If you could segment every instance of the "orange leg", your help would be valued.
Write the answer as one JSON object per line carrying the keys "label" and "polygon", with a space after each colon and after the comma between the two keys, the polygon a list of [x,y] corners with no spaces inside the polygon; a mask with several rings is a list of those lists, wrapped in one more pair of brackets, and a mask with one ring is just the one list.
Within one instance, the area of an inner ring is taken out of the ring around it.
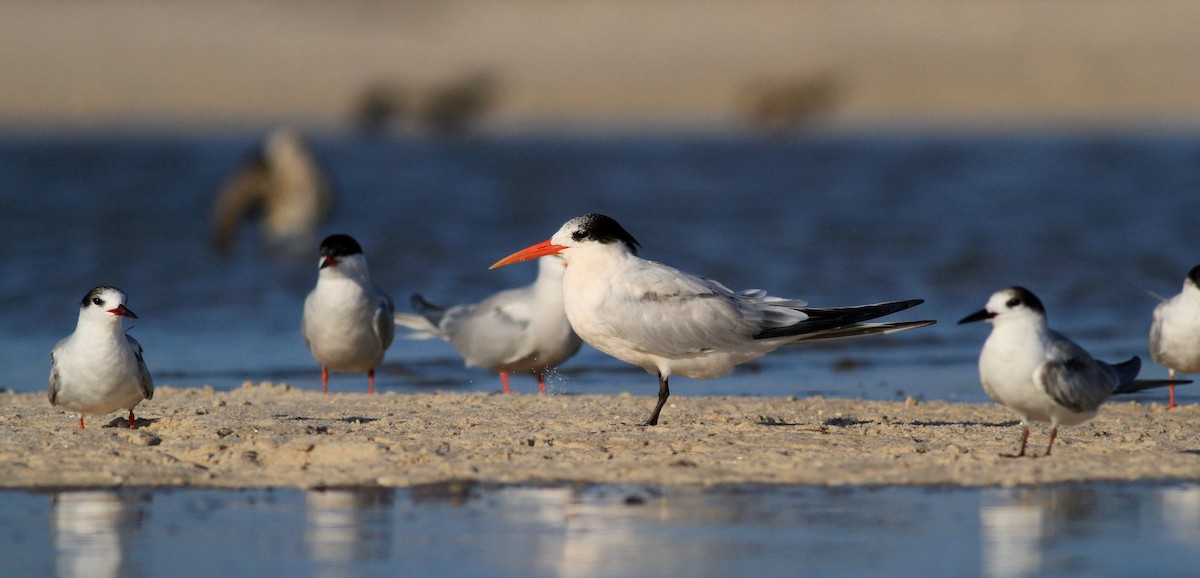
{"label": "orange leg", "polygon": [[1048,458],[1051,454],[1052,447],[1057,435],[1057,427],[1053,426],[1050,433],[1049,443],[1047,448],[1046,455]]}
{"label": "orange leg", "polygon": [[544,374],[542,370],[538,370],[536,374],[538,382],[539,387],[539,391],[541,395],[546,395],[547,393],[546,387],[544,379]]}
{"label": "orange leg", "polygon": [[132,407],[131,409],[130,407],[128,416],[129,426],[130,430],[136,429],[136,422]]}
{"label": "orange leg", "polygon": [[501,371],[500,376],[503,386],[503,390],[505,394],[510,394],[510,388],[508,375],[506,371]]}
{"label": "orange leg", "polygon": [[326,396],[328,393],[327,385],[328,381],[328,370],[326,367],[322,367],[322,378],[323,392]]}
{"label": "orange leg", "polygon": [[79,416],[79,425],[80,429],[85,429],[84,422],[84,421],[81,413]]}
{"label": "orange leg", "polygon": [[1019,452],[1015,454],[1000,454],[1001,457],[1015,458],[1024,456],[1030,431],[1027,425],[1022,424],[1022,440]]}
{"label": "orange leg", "polygon": [[374,394],[374,383],[375,379],[374,378],[375,374],[374,373],[374,369],[370,369],[368,373],[369,381],[369,389],[368,391],[369,395]]}
{"label": "orange leg", "polygon": [[[1167,411],[1176,407],[1175,394],[1175,387],[1174,383],[1169,385],[1169,395],[1170,399]],[[1175,370],[1169,368],[1169,380],[1174,381],[1175,377]]]}

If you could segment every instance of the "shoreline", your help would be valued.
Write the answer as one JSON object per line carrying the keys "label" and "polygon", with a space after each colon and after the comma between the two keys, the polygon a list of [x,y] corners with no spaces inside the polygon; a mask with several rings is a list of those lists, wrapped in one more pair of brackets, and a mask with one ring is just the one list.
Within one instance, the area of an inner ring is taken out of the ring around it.
{"label": "shoreline", "polygon": [[[656,428],[638,426],[653,406],[654,396],[550,396],[468,393],[324,395],[283,385],[245,383],[240,390],[162,387],[136,410],[139,430],[128,430],[122,412],[85,418],[88,428],[80,431],[72,414],[50,406],[42,393],[0,393],[0,422],[7,432],[0,444],[0,488],[34,490],[136,487],[235,489],[284,488],[410,487],[451,483],[508,485],[639,484],[679,486],[782,485],[865,486],[1006,486],[1073,482],[1200,481],[1200,404],[1166,412],[1162,403],[1122,402],[1106,404],[1097,418],[1077,426],[1061,428],[1053,457],[1010,459],[998,455],[1015,449],[1021,435],[1014,415],[1000,405],[929,401],[920,403],[833,398],[671,397]],[[1029,445],[1035,456],[1043,453],[1049,428],[1034,424]]]}

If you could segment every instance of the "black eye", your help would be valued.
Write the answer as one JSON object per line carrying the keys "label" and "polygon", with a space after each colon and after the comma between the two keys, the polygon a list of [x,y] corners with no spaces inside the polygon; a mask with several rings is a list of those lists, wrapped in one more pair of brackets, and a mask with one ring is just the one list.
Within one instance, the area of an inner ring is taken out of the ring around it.
{"label": "black eye", "polygon": [[572,239],[578,242],[583,240],[588,237],[584,231],[580,230],[572,233]]}
{"label": "black eye", "polygon": [[92,299],[92,303],[98,306],[103,306],[103,302],[99,297],[95,297]]}
{"label": "black eye", "polygon": [[1014,308],[1022,304],[1020,298],[1013,297],[1006,302],[1006,306],[1010,308]]}

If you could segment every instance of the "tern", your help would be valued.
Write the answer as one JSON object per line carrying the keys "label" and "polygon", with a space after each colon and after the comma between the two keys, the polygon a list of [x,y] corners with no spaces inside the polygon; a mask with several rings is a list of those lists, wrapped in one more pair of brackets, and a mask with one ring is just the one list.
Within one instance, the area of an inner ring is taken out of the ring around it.
{"label": "tern", "polygon": [[81,302],[77,325],[73,333],[56,344],[51,353],[52,366],[48,387],[48,396],[51,406],[60,406],[79,413],[79,428],[84,428],[83,414],[103,415],[119,409],[128,409],[129,429],[137,429],[133,409],[143,400],[152,399],[154,391],[153,380],[144,361],[140,344],[121,329],[123,317],[138,318],[126,305],[126,294],[112,286],[97,286],[88,292]]}
{"label": "tern", "polygon": [[499,292],[476,304],[459,305],[447,308],[431,303],[419,294],[412,295],[412,306],[419,314],[396,313],[395,320],[397,324],[416,331],[411,338],[440,338],[449,342],[464,359],[467,367],[482,367],[499,373],[505,393],[510,393],[508,373],[533,373],[537,376],[540,394],[546,394],[544,375],[548,368],[557,366],[576,353],[582,342],[573,330],[567,318],[563,303],[562,281],[566,265],[562,257],[548,256],[538,260],[538,276],[532,285]]}
{"label": "tern", "polygon": [[391,298],[370,281],[367,262],[360,245],[350,235],[338,234],[323,239],[319,251],[319,273],[316,285],[305,300],[302,322],[302,334],[313,356],[322,366],[323,392],[328,393],[328,370],[368,374],[370,394],[374,392],[374,371],[381,363],[394,337],[394,306]]}
{"label": "tern", "polygon": [[[1193,374],[1200,373],[1200,265],[1196,265],[1189,273],[1179,294],[1161,303],[1154,309],[1152,326],[1149,339],[1149,350],[1153,360],[1169,369],[1169,379],[1174,380],[1176,372]],[[1169,409],[1176,407],[1174,391],[1174,384],[1171,384]]]}
{"label": "tern", "polygon": [[1030,431],[1028,422],[1044,422],[1052,425],[1045,456],[1050,456],[1058,427],[1078,424],[1097,416],[1099,407],[1114,394],[1124,394],[1186,381],[1136,380],[1142,360],[1136,356],[1115,365],[1096,360],[1085,350],[1062,334],[1049,328],[1043,304],[1030,290],[1015,286],[994,293],[987,302],[985,308],[963,318],[959,324],[988,320],[994,326],[983,346],[979,360],[980,377],[984,390],[992,399],[1014,411],[1021,417],[1022,437],[1020,449],[1016,454],[1001,454],[1005,457],[1024,457]]}
{"label": "tern", "polygon": [[495,263],[492,268],[547,255],[560,254],[567,264],[563,282],[565,312],[573,328],[584,341],[603,352],[659,376],[658,403],[644,426],[655,426],[669,394],[669,377],[675,375],[699,379],[716,378],[730,373],[735,365],[756,359],[784,345],[889,333],[930,325],[935,321],[862,323],[921,304],[920,299],[851,307],[811,308],[804,301],[774,297],[759,289],[735,292],[715,281],[695,276],[637,256],[638,242],[612,218],[596,213],[568,220],[550,239],[517,252]]}

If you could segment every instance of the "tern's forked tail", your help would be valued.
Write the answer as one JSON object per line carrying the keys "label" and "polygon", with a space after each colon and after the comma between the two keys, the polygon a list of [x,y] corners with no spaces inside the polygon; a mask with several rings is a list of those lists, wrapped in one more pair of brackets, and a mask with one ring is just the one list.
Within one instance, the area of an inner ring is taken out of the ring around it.
{"label": "tern's forked tail", "polygon": [[851,307],[827,308],[799,308],[801,312],[807,314],[808,318],[801,322],[786,326],[765,328],[753,337],[757,339],[766,339],[782,337],[793,337],[797,340],[817,340],[840,339],[896,332],[934,324],[934,320],[864,324],[863,322],[907,309],[923,303],[922,299],[915,299]]}

